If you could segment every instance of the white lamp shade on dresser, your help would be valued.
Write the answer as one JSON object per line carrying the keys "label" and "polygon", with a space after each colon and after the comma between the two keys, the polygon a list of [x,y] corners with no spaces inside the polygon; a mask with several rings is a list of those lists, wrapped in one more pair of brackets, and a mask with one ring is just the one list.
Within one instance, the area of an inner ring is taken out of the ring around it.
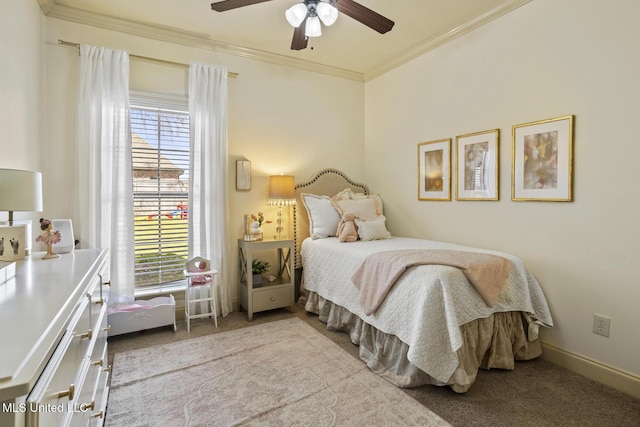
{"label": "white lamp shade on dresser", "polygon": [[10,169],[0,169],[0,211],[6,211],[10,212],[10,222],[12,218],[13,211],[38,212],[42,212],[42,174],[38,172]]}

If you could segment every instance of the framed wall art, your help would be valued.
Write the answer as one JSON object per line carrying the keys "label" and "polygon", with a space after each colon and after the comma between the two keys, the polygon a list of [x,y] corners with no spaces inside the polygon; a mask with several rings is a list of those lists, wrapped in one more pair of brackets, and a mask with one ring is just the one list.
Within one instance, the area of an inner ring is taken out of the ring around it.
{"label": "framed wall art", "polygon": [[447,201],[451,201],[451,174],[450,170],[451,160],[451,139],[444,139],[435,141],[426,142],[418,144],[418,200]]}
{"label": "framed wall art", "polygon": [[573,137],[574,115],[561,117],[517,125],[513,125],[512,140],[512,201],[560,201],[565,202],[572,201],[573,151]]}
{"label": "framed wall art", "polygon": [[499,172],[499,130],[495,129],[456,137],[456,200],[499,200],[498,182]]}
{"label": "framed wall art", "polygon": [[247,160],[236,160],[236,190],[245,191],[251,190],[251,162]]}

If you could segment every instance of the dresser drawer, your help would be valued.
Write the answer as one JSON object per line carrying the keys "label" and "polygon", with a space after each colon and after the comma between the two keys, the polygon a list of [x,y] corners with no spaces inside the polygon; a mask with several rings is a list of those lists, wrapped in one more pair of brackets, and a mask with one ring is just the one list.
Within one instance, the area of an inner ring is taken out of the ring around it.
{"label": "dresser drawer", "polygon": [[275,287],[271,289],[268,287],[253,291],[253,311],[255,312],[268,310],[292,305],[292,295],[291,286],[287,286],[285,287]]}
{"label": "dresser drawer", "polygon": [[105,283],[104,275],[105,275],[106,264],[103,264],[99,272],[92,280],[88,292],[91,296],[91,302],[90,315],[91,327],[94,331],[100,326],[96,323],[100,321],[100,313],[107,304],[108,294],[108,287]]}
{"label": "dresser drawer", "polygon": [[[83,414],[90,411],[83,404],[90,404],[98,377],[96,370],[91,364],[91,356],[96,351],[103,352],[106,347],[106,332],[99,326],[106,322],[106,305],[92,304],[92,293],[101,282],[94,280],[75,307],[73,316],[64,335],[55,350],[48,364],[27,399],[27,425],[52,426],[67,426],[72,420],[84,417]],[[101,307],[98,312],[94,314],[95,306]],[[92,374],[94,378],[87,384],[87,380]],[[95,349],[96,343],[101,349]]]}
{"label": "dresser drawer", "polygon": [[[89,337],[74,332],[75,328],[65,333],[49,362],[27,399],[27,425],[52,426],[66,425],[71,415],[76,409],[77,398],[89,368],[89,360],[87,353],[91,342]],[[73,326],[77,326],[78,321],[88,315],[88,299],[83,299],[78,311],[72,322]]]}
{"label": "dresser drawer", "polygon": [[106,367],[107,349],[105,345],[102,352],[96,360],[92,360],[89,365],[87,374],[81,391],[77,398],[76,409],[69,419],[68,427],[78,427],[90,425],[102,425],[106,411],[106,399],[105,394],[108,390],[107,386],[109,371]]}
{"label": "dresser drawer", "polygon": [[[107,308],[105,303],[102,310],[99,314],[99,318],[95,325],[95,333],[93,334],[95,339],[94,347],[90,356],[91,362],[99,364],[101,359],[103,359],[103,354],[107,346],[107,341],[109,330],[107,323],[108,316],[107,315]],[[106,359],[102,361],[103,368],[107,366],[107,361]]]}
{"label": "dresser drawer", "polygon": [[102,310],[98,314],[98,320],[95,325],[93,350],[89,359],[88,368],[81,388],[77,396],[76,409],[71,418],[69,426],[85,426],[89,424],[91,419],[97,418],[101,419],[106,409],[102,408],[103,400],[102,389],[105,385],[104,376],[103,371],[108,375],[107,364],[107,339],[108,331],[106,327],[106,305],[104,305]]}
{"label": "dresser drawer", "polygon": [[[104,422],[107,406],[109,390],[109,378],[111,369],[110,366],[105,366],[100,371],[98,381],[96,384],[96,389],[94,397],[95,405],[96,405],[90,416],[90,426],[101,426]],[[105,348],[104,360],[107,361],[108,354],[107,353],[107,349]]]}

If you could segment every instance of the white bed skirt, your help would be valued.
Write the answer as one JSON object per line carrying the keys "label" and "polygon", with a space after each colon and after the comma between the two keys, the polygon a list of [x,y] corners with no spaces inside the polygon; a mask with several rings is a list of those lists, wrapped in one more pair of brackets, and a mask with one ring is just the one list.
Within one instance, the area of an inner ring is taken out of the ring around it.
{"label": "white bed skirt", "polygon": [[352,342],[359,346],[360,357],[371,370],[401,388],[417,387],[428,384],[441,386],[448,385],[456,392],[461,393],[467,392],[475,381],[479,368],[488,369],[492,368],[514,370],[515,360],[530,360],[540,356],[542,352],[539,338],[529,341],[527,337],[528,323],[521,312],[508,312],[496,313],[486,318],[477,319],[461,326],[460,329],[464,339],[464,345],[457,352],[459,364],[447,383],[437,380],[415,366],[407,359],[408,345],[395,336],[383,333],[343,307],[321,297],[316,292],[308,292],[305,309],[319,316],[319,320],[326,324],[329,330],[343,331],[349,334]]}

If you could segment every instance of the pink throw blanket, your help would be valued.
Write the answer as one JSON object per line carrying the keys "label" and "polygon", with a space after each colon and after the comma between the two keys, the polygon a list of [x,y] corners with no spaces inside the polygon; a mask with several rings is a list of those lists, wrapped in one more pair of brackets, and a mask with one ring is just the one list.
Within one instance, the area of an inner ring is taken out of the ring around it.
{"label": "pink throw blanket", "polygon": [[496,303],[511,268],[511,263],[508,259],[495,255],[480,253],[449,250],[395,250],[378,252],[368,256],[351,278],[353,282],[360,292],[359,297],[360,304],[368,315],[372,314],[382,302],[394,284],[407,268],[414,266],[431,264],[452,266],[461,269],[468,279],[480,294],[487,305],[491,307]]}

